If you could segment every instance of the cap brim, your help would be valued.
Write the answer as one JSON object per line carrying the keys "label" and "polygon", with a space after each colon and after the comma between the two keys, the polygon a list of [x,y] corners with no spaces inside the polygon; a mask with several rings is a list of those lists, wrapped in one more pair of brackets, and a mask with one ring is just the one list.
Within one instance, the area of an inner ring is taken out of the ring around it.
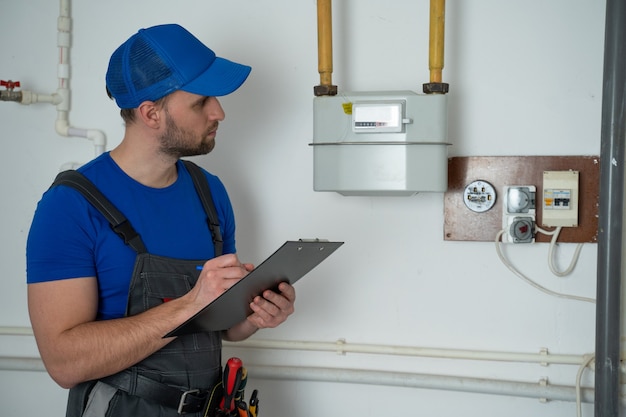
{"label": "cap brim", "polygon": [[205,96],[222,96],[230,94],[239,88],[247,78],[251,71],[251,67],[233,62],[223,58],[216,57],[215,61],[211,65],[207,70],[198,77],[179,89],[192,93]]}

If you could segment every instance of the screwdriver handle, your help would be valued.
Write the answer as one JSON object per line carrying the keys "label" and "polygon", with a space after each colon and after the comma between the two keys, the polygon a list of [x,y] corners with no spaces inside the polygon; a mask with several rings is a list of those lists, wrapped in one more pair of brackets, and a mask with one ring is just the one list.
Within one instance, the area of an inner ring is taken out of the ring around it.
{"label": "screwdriver handle", "polygon": [[254,389],[252,393],[251,397],[249,401],[249,405],[248,409],[250,413],[251,417],[257,417],[259,412],[258,407],[259,400],[258,399],[258,390]]}
{"label": "screwdriver handle", "polygon": [[241,381],[242,371],[242,360],[236,357],[233,357],[228,360],[223,373],[223,381],[224,395],[220,407],[222,410],[229,411],[235,411],[235,394],[237,391]]}
{"label": "screwdriver handle", "polygon": [[241,380],[237,390],[235,394],[235,402],[244,401],[245,401],[245,389],[247,382],[247,370],[244,366],[241,369]]}

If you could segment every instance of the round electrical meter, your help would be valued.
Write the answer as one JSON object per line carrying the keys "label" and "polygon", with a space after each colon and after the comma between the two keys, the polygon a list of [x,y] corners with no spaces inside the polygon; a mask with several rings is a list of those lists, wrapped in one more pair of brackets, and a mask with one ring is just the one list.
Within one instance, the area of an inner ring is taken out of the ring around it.
{"label": "round electrical meter", "polygon": [[490,183],[481,180],[477,180],[466,186],[463,197],[465,205],[471,210],[478,213],[486,211],[493,207],[496,201],[496,193],[494,188]]}

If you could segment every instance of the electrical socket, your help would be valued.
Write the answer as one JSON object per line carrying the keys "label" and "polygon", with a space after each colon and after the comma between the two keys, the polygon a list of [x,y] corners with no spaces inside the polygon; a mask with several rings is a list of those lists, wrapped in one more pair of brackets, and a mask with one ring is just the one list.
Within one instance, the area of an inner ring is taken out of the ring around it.
{"label": "electrical socket", "polygon": [[511,243],[533,243],[534,239],[535,219],[530,216],[517,216],[511,217],[510,215],[507,219],[508,224],[506,229],[504,241]]}
{"label": "electrical socket", "polygon": [[502,242],[509,243],[530,243],[534,242],[536,214],[536,187],[533,185],[521,185],[519,186],[510,186],[504,187],[504,196],[502,220],[502,226],[504,230],[502,237]]}

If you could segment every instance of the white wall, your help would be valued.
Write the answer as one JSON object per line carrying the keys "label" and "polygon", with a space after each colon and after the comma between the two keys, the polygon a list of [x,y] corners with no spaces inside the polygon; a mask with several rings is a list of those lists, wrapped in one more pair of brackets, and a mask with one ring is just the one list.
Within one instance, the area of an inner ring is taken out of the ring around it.
{"label": "white wall", "polygon": [[[544,347],[555,353],[580,354],[594,352],[594,305],[547,296],[519,280],[498,261],[493,244],[443,241],[443,194],[387,198],[344,197],[333,193],[315,193],[312,189],[312,87],[318,84],[316,2],[312,0],[147,1],[91,0],[73,3],[72,96],[71,124],[106,131],[109,150],[120,141],[123,131],[116,107],[104,94],[104,76],[110,52],[139,28],[166,22],[180,22],[221,55],[253,65],[253,75],[240,91],[222,100],[228,117],[221,127],[216,151],[198,161],[223,179],[229,189],[238,219],[238,246],[242,259],[258,263],[284,241],[308,236],[346,241],[340,250],[298,284],[297,313],[280,328],[255,335],[260,339],[332,341],[341,338],[358,343],[525,352],[537,352]],[[594,155],[600,152],[604,3],[596,0],[509,1],[485,0],[451,0],[447,1],[444,81],[450,83],[449,155]],[[1,156],[0,261],[5,271],[0,288],[0,326],[28,326],[24,250],[33,208],[61,165],[69,161],[85,162],[93,156],[93,145],[80,138],[61,138],[54,133],[55,108],[46,104],[27,106],[0,102]],[[334,83],[345,91],[420,89],[428,80],[428,0],[346,0],[334,2]],[[250,386],[260,387],[262,416],[426,415],[437,416],[570,416],[575,414],[575,403],[443,391],[336,383],[261,381],[251,376]],[[546,378],[553,384],[574,385],[577,368],[572,366],[435,360],[349,354],[254,351],[228,348],[224,355],[239,354],[245,363],[358,368],[472,376],[531,382]],[[0,0],[3,18],[0,27],[0,79],[21,80],[23,89],[49,94],[57,88],[56,2],[44,0],[16,1]],[[45,373],[0,371],[0,408],[2,416],[63,416],[66,395]],[[542,284],[559,291],[595,297],[596,245],[586,244],[575,272],[567,279],[557,279],[547,270],[547,244],[511,247],[507,252],[516,264]],[[0,336],[0,356],[37,356],[32,337]],[[574,245],[560,245],[561,263],[569,262]],[[583,374],[583,385],[593,385],[593,372]],[[592,415],[592,405],[583,406],[584,415]]]}

